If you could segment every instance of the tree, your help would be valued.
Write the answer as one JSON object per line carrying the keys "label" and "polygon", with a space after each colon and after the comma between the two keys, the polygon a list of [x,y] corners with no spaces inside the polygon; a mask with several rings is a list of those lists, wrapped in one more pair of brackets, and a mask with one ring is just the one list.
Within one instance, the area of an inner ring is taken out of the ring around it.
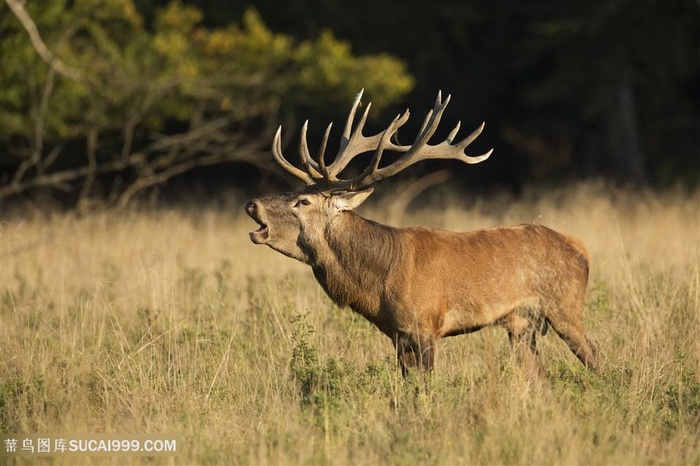
{"label": "tree", "polygon": [[204,28],[199,9],[173,1],[157,11],[151,25],[146,23],[131,1],[60,0],[24,6],[17,0],[5,0],[13,14],[0,16],[0,55],[8,58],[0,69],[0,140],[5,148],[0,153],[0,200],[42,189],[77,190],[80,199],[90,198],[107,179],[110,199],[123,206],[139,192],[198,166],[245,161],[265,168],[270,160],[267,154],[271,133],[282,114],[299,105],[332,105],[350,100],[362,86],[374,97],[374,104],[382,108],[411,90],[413,82],[402,62],[386,54],[353,57],[349,43],[338,41],[329,30],[316,39],[296,42],[291,37],[270,31],[253,8],[246,11],[240,23],[218,28]]}
{"label": "tree", "polygon": [[579,156],[585,171],[590,174],[604,174],[622,182],[642,183],[649,180],[649,170],[659,165],[654,160],[662,159],[667,161],[673,157],[664,146],[662,154],[652,148],[647,135],[670,115],[689,115],[696,110],[684,95],[685,88],[699,72],[697,57],[698,33],[698,8],[694,1],[684,0],[670,2],[663,0],[613,0],[602,2],[577,1],[558,3],[542,0],[531,6],[537,14],[528,23],[529,34],[521,50],[520,70],[536,70],[537,81],[531,79],[526,86],[526,103],[542,113],[549,113],[548,125],[557,119],[560,126],[568,126],[568,133],[577,141]]}

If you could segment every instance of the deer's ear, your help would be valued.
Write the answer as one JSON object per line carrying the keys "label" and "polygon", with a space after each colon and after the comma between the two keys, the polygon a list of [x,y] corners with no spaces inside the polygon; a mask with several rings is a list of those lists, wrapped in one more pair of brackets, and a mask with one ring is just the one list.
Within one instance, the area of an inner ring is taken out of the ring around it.
{"label": "deer's ear", "polygon": [[361,191],[353,191],[334,193],[332,198],[334,205],[338,211],[344,211],[353,210],[364,202],[373,192],[373,188],[369,188]]}

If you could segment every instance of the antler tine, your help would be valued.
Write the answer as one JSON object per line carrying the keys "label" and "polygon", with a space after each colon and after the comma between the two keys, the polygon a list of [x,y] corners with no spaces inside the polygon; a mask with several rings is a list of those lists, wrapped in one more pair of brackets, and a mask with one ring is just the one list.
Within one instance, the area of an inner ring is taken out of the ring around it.
{"label": "antler tine", "polygon": [[273,140],[272,151],[273,155],[280,166],[286,171],[302,181],[307,185],[311,185],[315,184],[313,178],[307,173],[295,167],[285,159],[282,153],[281,142],[281,133],[282,127],[280,126],[277,131]]}
{"label": "antler tine", "polygon": [[321,173],[325,179],[329,179],[330,177],[328,170],[325,163],[325,152],[328,140],[332,126],[332,121],[327,127],[319,150],[318,161],[318,165]]}
{"label": "antler tine", "polygon": [[482,132],[485,126],[485,122],[482,122],[480,126],[476,128],[473,132],[459,143],[457,145],[462,147],[465,148],[479,136]]}
{"label": "antler tine", "polygon": [[446,140],[447,142],[452,143],[459,130],[461,126],[461,121],[458,121],[455,127],[449,134]]}
{"label": "antler tine", "polygon": [[424,120],[418,133],[417,140],[423,132],[431,121],[434,114],[441,109],[445,110],[443,109],[448,105],[452,95],[449,95],[444,103],[442,101],[442,94],[439,90],[433,109],[429,110]]}
{"label": "antler tine", "polygon": [[[361,101],[362,96],[364,92],[364,87],[356,96],[355,98],[344,127],[343,134],[340,143],[339,151],[337,155],[336,154],[336,159],[343,153],[348,145],[350,145],[351,139],[353,135],[352,127],[354,120],[357,108]],[[331,168],[332,167],[336,164],[336,160],[331,164]],[[332,168],[330,172],[333,173]],[[364,112],[367,113],[368,109]]]}
{"label": "antler tine", "polygon": [[301,129],[300,141],[300,145],[299,149],[301,162],[309,176],[314,179],[318,179],[322,178],[318,165],[311,159],[307,141],[308,120],[306,120]]}
{"label": "antler tine", "polygon": [[[456,145],[456,147],[459,147],[461,152],[479,136],[482,132],[485,126],[485,122],[483,122],[479,127],[463,140]],[[475,164],[487,159],[493,151],[492,149],[487,152],[481,155],[477,156],[469,156],[465,154],[463,155],[465,163],[471,164]]]}
{"label": "antler tine", "polygon": [[355,97],[354,101],[344,128],[343,137],[349,140],[351,135],[352,126],[357,108],[359,105],[364,92],[364,87]]}
{"label": "antler tine", "polygon": [[419,140],[422,136],[426,128],[431,120],[433,116],[434,110],[432,109],[430,110],[429,110],[425,117],[423,122],[416,136],[416,138],[414,142]]}
{"label": "antler tine", "polygon": [[435,106],[427,114],[415,141],[409,150],[399,160],[410,157],[416,152],[426,145],[437,129],[440,120],[445,109],[450,102],[451,95],[448,95],[443,104],[442,99],[442,91],[438,91],[438,96],[435,100]]}
{"label": "antler tine", "polygon": [[464,156],[464,160],[463,161],[468,164],[476,164],[481,162],[489,158],[492,153],[493,153],[494,149],[490,149],[489,151],[481,155],[477,156],[469,156],[465,154]]}

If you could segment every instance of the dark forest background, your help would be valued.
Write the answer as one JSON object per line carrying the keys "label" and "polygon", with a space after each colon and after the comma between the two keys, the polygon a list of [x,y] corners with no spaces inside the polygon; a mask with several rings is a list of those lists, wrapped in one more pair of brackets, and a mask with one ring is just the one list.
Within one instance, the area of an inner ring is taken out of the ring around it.
{"label": "dark forest background", "polygon": [[398,135],[404,144],[413,137],[439,90],[453,96],[443,121],[445,134],[460,119],[466,134],[485,120],[487,127],[470,151],[479,154],[492,147],[496,150],[488,162],[472,167],[453,162],[419,164],[409,176],[418,176],[446,166],[456,173],[451,182],[456,190],[504,189],[516,193],[528,184],[557,185],[587,178],[601,178],[617,184],[663,188],[672,186],[697,187],[700,182],[700,4],[694,0],[659,0],[557,1],[551,0],[387,1],[295,0],[252,3],[217,0],[166,1],[154,0],[57,0],[49,2],[5,0],[0,9],[0,202],[53,199],[71,207],[96,199],[119,206],[153,195],[183,200],[190,196],[218,196],[223,190],[256,191],[291,186],[273,162],[269,149],[274,131],[282,123],[286,155],[296,161],[296,138],[303,120],[310,119],[309,142],[315,148],[330,120],[338,132],[355,95],[362,87],[373,108],[367,132],[378,132],[398,112],[410,107],[413,118]]}

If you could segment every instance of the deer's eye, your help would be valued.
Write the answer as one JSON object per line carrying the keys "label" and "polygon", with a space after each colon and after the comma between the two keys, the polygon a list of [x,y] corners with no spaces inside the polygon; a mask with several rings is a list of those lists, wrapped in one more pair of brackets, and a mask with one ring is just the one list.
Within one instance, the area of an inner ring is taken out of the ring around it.
{"label": "deer's eye", "polygon": [[310,205],[310,201],[307,199],[300,199],[296,204],[297,207],[301,205],[302,206],[306,206]]}

